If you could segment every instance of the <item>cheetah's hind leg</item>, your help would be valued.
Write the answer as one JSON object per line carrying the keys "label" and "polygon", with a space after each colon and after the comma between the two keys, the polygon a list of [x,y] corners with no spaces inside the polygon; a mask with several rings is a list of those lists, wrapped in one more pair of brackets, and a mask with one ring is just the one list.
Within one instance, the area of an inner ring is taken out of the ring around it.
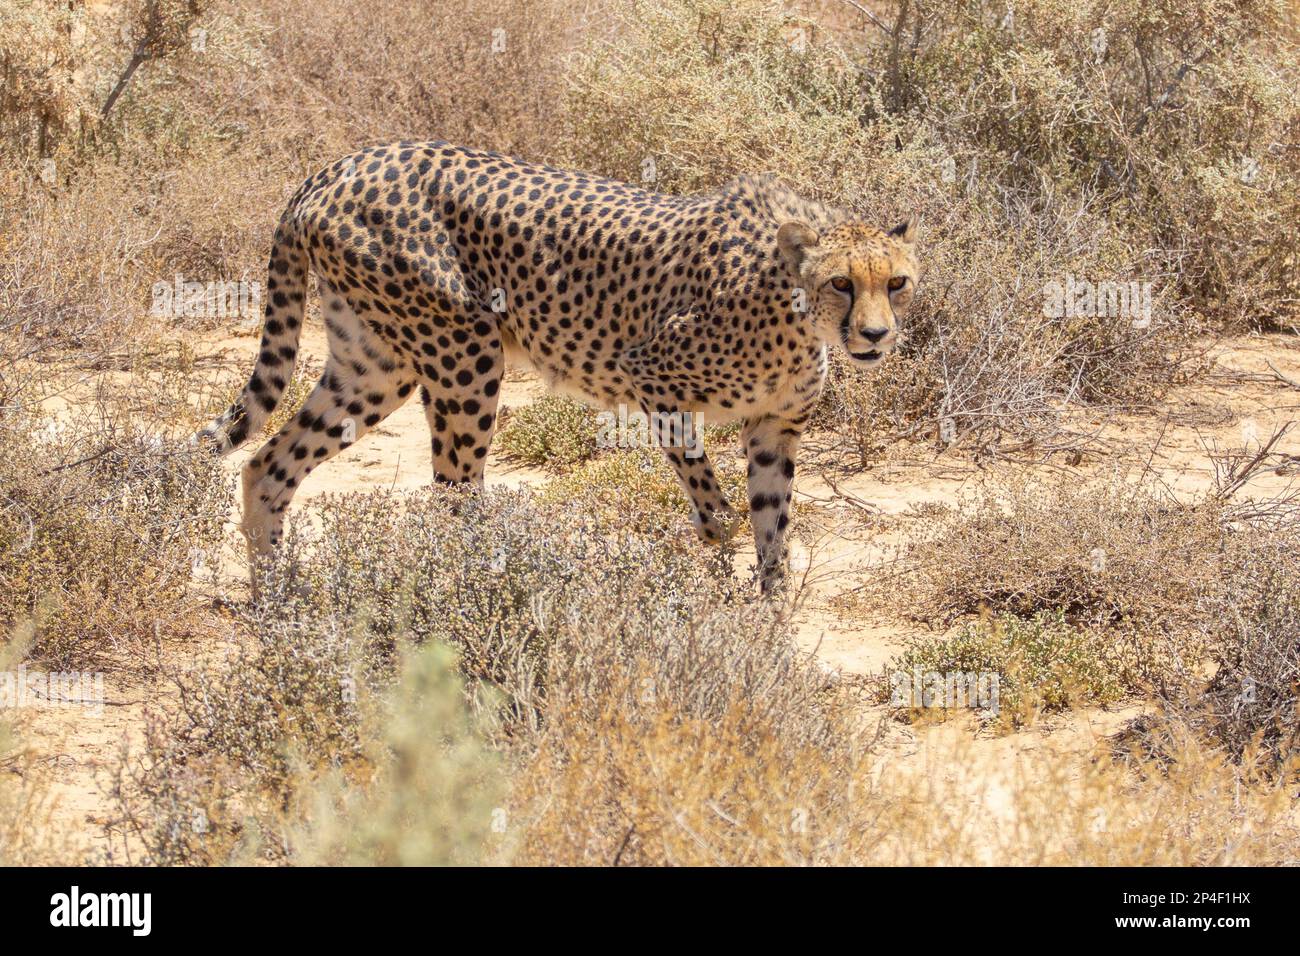
{"label": "cheetah's hind leg", "polygon": [[242,474],[243,498],[243,531],[247,544],[253,593],[256,599],[259,575],[282,538],[285,511],[302,480],[317,467],[364,436],[407,400],[416,385],[412,374],[398,364],[389,348],[369,334],[345,299],[322,282],[330,355],[320,379],[299,411],[245,464]]}

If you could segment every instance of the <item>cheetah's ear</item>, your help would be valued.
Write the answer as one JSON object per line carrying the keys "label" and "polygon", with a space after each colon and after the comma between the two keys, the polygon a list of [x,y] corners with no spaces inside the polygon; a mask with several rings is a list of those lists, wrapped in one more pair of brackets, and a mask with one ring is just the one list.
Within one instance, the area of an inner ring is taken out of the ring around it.
{"label": "cheetah's ear", "polygon": [[914,213],[904,221],[888,231],[888,235],[899,239],[906,244],[913,244],[916,238],[918,223],[918,218]]}
{"label": "cheetah's ear", "polygon": [[790,220],[781,225],[777,234],[777,243],[781,256],[790,268],[798,275],[807,259],[809,250],[819,245],[819,236],[811,227],[802,221]]}

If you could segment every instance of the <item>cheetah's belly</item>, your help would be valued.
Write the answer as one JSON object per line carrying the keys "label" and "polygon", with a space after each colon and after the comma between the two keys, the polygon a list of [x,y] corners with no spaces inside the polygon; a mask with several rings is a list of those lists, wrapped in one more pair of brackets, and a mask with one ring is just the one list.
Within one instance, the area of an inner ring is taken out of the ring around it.
{"label": "cheetah's belly", "polygon": [[622,374],[602,369],[603,374],[591,376],[589,382],[579,373],[552,358],[534,354],[522,345],[511,331],[503,324],[500,335],[507,365],[512,368],[524,369],[537,374],[549,391],[564,395],[595,408],[612,409],[621,404],[636,406],[635,396]]}

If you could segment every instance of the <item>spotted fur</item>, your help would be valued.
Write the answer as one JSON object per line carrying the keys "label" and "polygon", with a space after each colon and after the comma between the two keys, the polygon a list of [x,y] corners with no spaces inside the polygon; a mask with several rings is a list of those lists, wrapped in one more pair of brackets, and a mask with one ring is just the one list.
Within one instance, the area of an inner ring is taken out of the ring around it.
{"label": "spotted fur", "polygon": [[[291,199],[275,233],[268,271],[265,324],[256,367],[240,398],[199,437],[229,451],[259,431],[284,394],[296,360],[310,271],[317,275],[330,352],[322,377],[300,410],[243,468],[243,525],[253,567],[279,542],[285,509],[305,475],[382,422],[419,387],[432,436],[433,478],[446,483],[481,483],[506,362],[534,368],[550,386],[598,406],[627,405],[647,412],[693,412],[712,422],[742,419],[752,523],[764,588],[779,580],[786,562],[786,533],[798,445],[824,381],[828,342],[865,368],[875,366],[896,344],[896,320],[911,300],[917,274],[911,221],[886,233],[794,195],[770,177],[738,179],[714,194],[684,197],[649,192],[636,186],[438,142],[402,143],[362,150],[311,176]],[[734,517],[707,459],[668,446],[664,452],[692,503],[692,520],[703,539],[717,541],[729,533]]]}

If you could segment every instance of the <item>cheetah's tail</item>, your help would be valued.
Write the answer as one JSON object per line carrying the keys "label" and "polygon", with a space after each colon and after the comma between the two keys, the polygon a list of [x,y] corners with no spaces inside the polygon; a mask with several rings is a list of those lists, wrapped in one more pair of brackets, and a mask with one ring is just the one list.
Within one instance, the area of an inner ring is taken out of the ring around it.
{"label": "cheetah's tail", "polygon": [[195,436],[193,441],[224,455],[236,449],[264,427],[267,420],[279,403],[292,376],[295,365],[307,291],[308,258],[286,215],[277,229],[270,256],[265,294],[266,300],[262,339],[254,370],[241,393],[226,411]]}

